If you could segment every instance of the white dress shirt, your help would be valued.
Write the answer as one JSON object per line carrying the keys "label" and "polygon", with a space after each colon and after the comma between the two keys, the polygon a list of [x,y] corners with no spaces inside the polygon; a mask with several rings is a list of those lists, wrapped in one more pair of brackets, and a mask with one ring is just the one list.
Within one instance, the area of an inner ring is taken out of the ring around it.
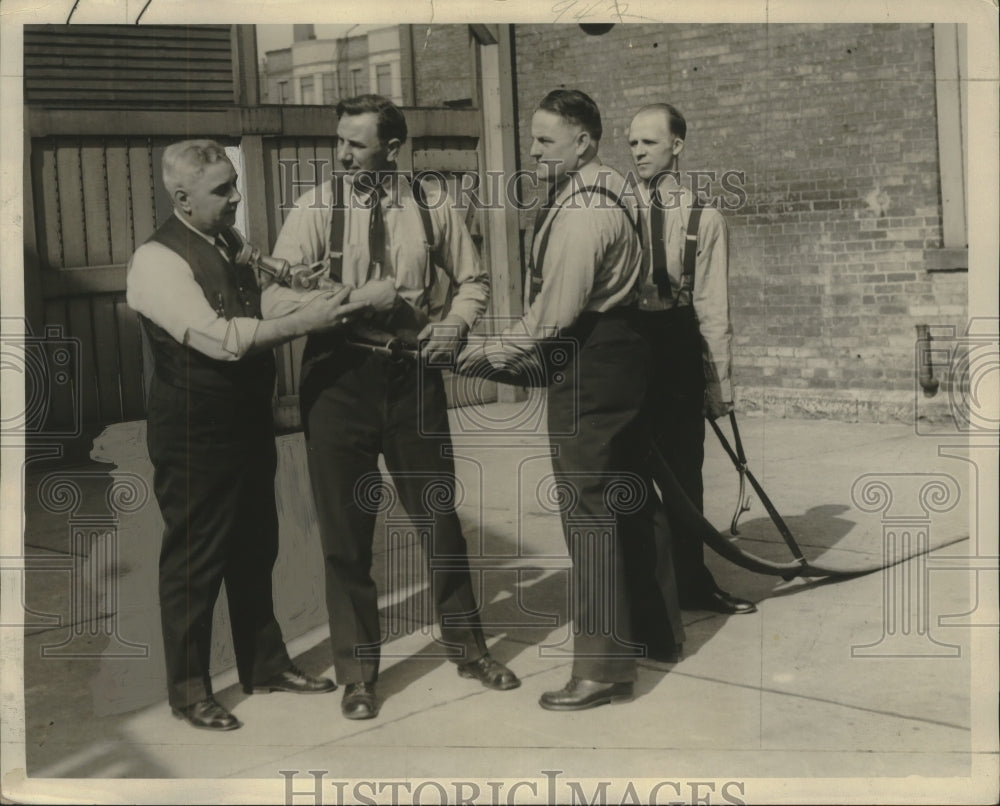
{"label": "white dress shirt", "polygon": [[[217,360],[240,360],[252,346],[260,319],[248,317],[223,318],[213,309],[195,278],[188,262],[178,253],[156,241],[149,241],[139,247],[131,259],[127,276],[126,300],[130,307],[164,329],[178,342]],[[293,312],[324,292],[300,292],[272,283],[263,289],[261,301],[262,318],[277,318]],[[216,245],[215,238],[198,231],[178,214],[178,219],[194,233],[212,245]],[[225,250],[218,248],[226,260],[230,259]]]}
{"label": "white dress shirt", "polygon": [[612,200],[601,194],[573,191],[588,187],[602,186],[620,197],[626,182],[622,176],[596,158],[578,170],[557,193],[553,205],[539,231],[533,235],[532,258],[537,261],[541,244],[547,233],[548,241],[541,268],[543,283],[540,291],[521,320],[505,330],[502,336],[514,335],[536,340],[554,336],[574,323],[584,311],[605,312],[617,307],[634,303],[638,297],[638,282],[642,268],[642,252],[630,219]]}
{"label": "white dress shirt", "polygon": [[[368,281],[393,277],[398,295],[416,307],[427,288],[428,248],[423,225],[410,184],[402,174],[395,174],[387,184],[391,192],[381,200],[385,229],[385,261],[378,276],[368,277],[370,259],[368,237],[371,211],[351,187],[345,211],[341,283],[358,289]],[[456,291],[448,313],[460,316],[471,327],[486,309],[489,296],[489,275],[481,266],[478,254],[461,215],[444,192],[429,181],[423,187],[435,238],[434,264],[444,270]],[[350,187],[343,177],[338,176],[303,194],[291,209],[274,246],[273,255],[295,264],[311,264],[329,258],[332,192],[331,181],[342,181],[346,189]]]}
{"label": "white dress shirt", "polygon": [[[724,217],[713,207],[703,207],[698,229],[697,254],[690,302],[682,294],[680,303],[693,305],[703,343],[703,356],[708,394],[723,402],[731,402],[732,329],[728,295],[729,251],[727,226]],[[673,176],[666,174],[660,184],[660,197],[665,208],[664,234],[667,272],[670,280],[671,292],[669,298],[663,298],[653,281],[650,249],[650,217],[655,211],[651,210],[648,188],[644,185],[639,189],[644,239],[644,277],[639,305],[641,310],[661,310],[673,308],[682,275],[687,229],[693,198],[690,190],[679,185]]]}

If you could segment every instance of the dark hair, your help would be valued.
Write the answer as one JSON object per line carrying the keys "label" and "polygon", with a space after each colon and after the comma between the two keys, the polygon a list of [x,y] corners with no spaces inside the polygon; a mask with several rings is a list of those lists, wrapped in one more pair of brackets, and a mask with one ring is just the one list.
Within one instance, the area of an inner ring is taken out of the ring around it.
{"label": "dark hair", "polygon": [[539,110],[547,111],[558,115],[566,120],[581,126],[591,137],[595,141],[599,141],[602,135],[602,125],[600,112],[596,104],[591,97],[579,90],[556,89],[547,94],[538,106]]}
{"label": "dark hair", "polygon": [[654,103],[641,108],[637,114],[655,111],[661,112],[666,119],[669,133],[682,140],[686,139],[687,124],[683,115],[673,105],[666,103]]}
{"label": "dark hair", "polygon": [[404,115],[398,107],[389,99],[379,95],[371,94],[366,94],[339,101],[334,109],[338,118],[369,113],[375,113],[377,117],[377,135],[382,143],[386,143],[390,140],[397,139],[402,143],[406,141],[408,131]]}

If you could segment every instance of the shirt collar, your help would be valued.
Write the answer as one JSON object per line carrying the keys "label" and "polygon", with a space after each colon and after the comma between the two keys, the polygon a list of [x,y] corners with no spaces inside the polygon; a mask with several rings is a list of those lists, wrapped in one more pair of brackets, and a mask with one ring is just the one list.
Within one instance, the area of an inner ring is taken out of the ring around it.
{"label": "shirt collar", "polygon": [[181,222],[186,227],[210,244],[216,245],[216,236],[207,235],[194,227],[175,209],[174,214]]}
{"label": "shirt collar", "polygon": [[598,183],[599,174],[609,170],[604,167],[599,157],[595,155],[591,160],[565,176],[558,184],[555,196],[554,202],[558,204],[563,202],[574,192],[584,187],[593,186]]}
{"label": "shirt collar", "polygon": [[[389,206],[398,206],[400,200],[410,188],[409,181],[404,174],[393,169],[383,171],[378,174],[379,184],[381,188],[383,199],[390,199]],[[366,203],[371,193],[371,182],[366,184],[360,189],[356,187],[352,179],[345,174],[342,179],[351,192],[352,198]]]}

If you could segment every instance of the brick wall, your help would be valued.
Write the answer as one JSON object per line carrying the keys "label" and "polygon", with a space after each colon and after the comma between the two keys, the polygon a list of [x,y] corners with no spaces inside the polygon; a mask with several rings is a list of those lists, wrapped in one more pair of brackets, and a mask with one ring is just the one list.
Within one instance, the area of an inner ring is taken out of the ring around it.
{"label": "brick wall", "polygon": [[[962,332],[967,316],[967,274],[927,271],[924,251],[941,246],[941,213],[938,168],[933,33],[931,25],[847,25],[617,25],[603,36],[588,36],[576,25],[516,25],[515,44],[521,162],[529,169],[530,117],[537,102],[553,87],[576,87],[590,94],[601,107],[604,125],[601,158],[623,171],[631,166],[625,134],[633,112],[643,104],[665,99],[681,109],[689,122],[681,170],[744,171],[746,202],[726,215],[730,226],[735,379],[740,408],[766,407],[770,413],[868,420],[905,419],[942,412],[947,398],[947,383],[932,402],[915,393],[915,325],[952,325]],[[455,42],[446,54],[444,34],[424,52],[424,77],[449,66],[456,81],[466,50],[457,48],[466,26],[446,26]],[[723,195],[718,181],[710,186],[713,197]]]}
{"label": "brick wall", "polygon": [[412,26],[413,46],[413,59],[417,106],[443,106],[448,103],[475,98],[473,83],[475,77],[472,64],[469,28],[465,25],[444,25],[422,26]]}

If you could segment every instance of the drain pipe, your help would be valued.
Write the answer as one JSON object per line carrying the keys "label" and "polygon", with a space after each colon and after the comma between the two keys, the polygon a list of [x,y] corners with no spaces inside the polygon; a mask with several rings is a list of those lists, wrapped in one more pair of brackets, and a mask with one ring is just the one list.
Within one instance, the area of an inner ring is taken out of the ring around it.
{"label": "drain pipe", "polygon": [[939,380],[935,378],[932,360],[932,352],[930,348],[931,336],[928,324],[916,325],[917,337],[921,359],[919,363],[918,380],[925,397],[932,397],[936,395],[940,385]]}

